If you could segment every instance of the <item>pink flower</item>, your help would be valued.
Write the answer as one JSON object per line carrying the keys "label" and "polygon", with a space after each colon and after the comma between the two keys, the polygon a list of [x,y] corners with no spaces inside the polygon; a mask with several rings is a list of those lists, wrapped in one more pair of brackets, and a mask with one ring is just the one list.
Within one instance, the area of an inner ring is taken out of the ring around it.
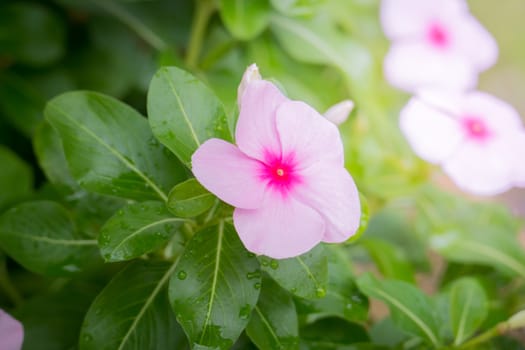
{"label": "pink flower", "polygon": [[[357,189],[351,177],[344,167],[343,147],[337,127],[305,103],[288,99],[271,82],[252,78],[248,83],[244,78],[240,90],[240,113],[235,132],[237,146],[219,139],[211,139],[202,144],[192,157],[192,170],[197,179],[210,191],[226,202],[236,207],[233,217],[235,227],[244,245],[249,251],[279,259],[293,257],[306,252],[320,242],[342,242],[349,238],[358,228],[360,219],[360,205]],[[251,70],[250,77],[256,77]]]}
{"label": "pink flower", "polygon": [[479,195],[493,195],[506,191],[513,186],[525,184],[525,163],[522,158],[525,147],[525,132],[519,115],[512,106],[490,95],[480,92],[452,95],[425,92],[420,97],[412,98],[401,112],[400,127],[415,152],[422,158],[432,163],[441,164],[445,172],[462,190]]}
{"label": "pink flower", "polygon": [[22,324],[18,321],[2,310],[0,308],[0,350],[20,350],[22,347],[24,332]]}
{"label": "pink flower", "polygon": [[493,38],[468,11],[467,5],[464,0],[383,0],[381,10],[381,21],[385,34],[393,42],[384,62],[384,69],[387,80],[394,86],[409,91],[414,91],[424,87],[440,87],[450,89],[464,90],[475,86],[477,82],[477,75],[491,66],[496,62],[498,54],[497,44]]}

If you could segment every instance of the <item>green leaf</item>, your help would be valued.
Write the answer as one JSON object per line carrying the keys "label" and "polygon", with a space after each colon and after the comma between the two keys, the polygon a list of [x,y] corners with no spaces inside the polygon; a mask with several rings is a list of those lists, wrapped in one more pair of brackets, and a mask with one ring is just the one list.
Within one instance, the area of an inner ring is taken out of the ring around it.
{"label": "green leaf", "polygon": [[449,292],[450,321],[455,338],[454,343],[456,346],[461,344],[472,335],[473,335],[486,318],[489,310],[488,300],[485,291],[479,282],[475,278],[466,277],[455,281],[452,285]]}
{"label": "green leaf", "polygon": [[9,255],[19,263],[31,271],[42,274],[55,276],[70,275],[85,269],[98,260],[98,251],[95,240],[86,239],[76,231],[69,214],[63,207],[56,203],[48,201],[36,201],[24,203],[9,210],[0,217],[0,245],[5,251]]}
{"label": "green leaf", "polygon": [[67,164],[60,137],[57,131],[47,122],[43,122],[36,130],[33,140],[33,147],[39,164],[49,181],[54,184],[63,187],[67,191],[78,189],[78,185],[72,176]]}
{"label": "green leaf", "polygon": [[340,247],[330,246],[325,248],[328,252],[328,274],[329,276],[327,289],[325,297],[320,299],[297,299],[298,311],[306,315],[306,322],[312,322],[318,319],[329,316],[337,316],[353,322],[365,322],[368,317],[368,300],[358,289],[354,281],[354,277],[348,260],[344,255],[344,251]]}
{"label": "green leaf", "polygon": [[261,274],[258,262],[254,255],[246,251],[232,226],[221,221],[220,223],[197,232],[187,247],[170,282],[169,291],[170,302],[179,322],[186,333],[193,347],[205,346],[211,348],[229,349],[234,343],[248,323],[250,315],[256,304],[261,286]]}
{"label": "green leaf", "polygon": [[60,349],[76,349],[80,328],[86,312],[99,290],[97,285],[89,284],[84,281],[75,281],[65,284],[59,291],[55,291],[26,300],[21,306],[14,310],[13,315],[15,318],[22,322],[24,329],[24,335],[23,350]]}
{"label": "green leaf", "polygon": [[434,236],[431,240],[431,246],[448,259],[459,262],[468,263],[476,263],[490,266],[495,268],[501,272],[512,277],[518,276],[525,277],[525,253],[514,236],[501,234],[490,234],[493,232],[478,232],[474,237],[456,232],[452,231],[440,235]]}
{"label": "green leaf", "polygon": [[168,212],[164,203],[153,201],[146,201],[148,202],[130,204],[119,210],[107,222],[102,228],[98,240],[99,245],[103,258],[108,262],[113,262],[132,259],[140,256],[158,248],[167,242],[177,231],[179,227],[185,220],[174,217]]}
{"label": "green leaf", "polygon": [[167,201],[167,191],[186,176],[184,170],[177,160],[158,143],[149,130],[147,122],[139,113],[123,103],[111,97],[91,92],[78,91],[65,93],[51,100],[46,107],[44,115],[61,136],[67,161],[73,176],[83,188],[91,191],[139,200],[152,199],[160,199]]}
{"label": "green leaf", "polygon": [[191,156],[200,145],[208,139],[214,137],[229,141],[233,140],[228,127],[226,115],[221,103],[211,90],[195,77],[185,71],[175,67],[163,67],[156,73],[151,82],[148,94],[148,114],[151,127],[157,139],[161,142],[178,156],[181,161],[190,167],[191,161]]}
{"label": "green leaf", "polygon": [[294,303],[290,294],[285,291],[269,277],[265,277],[263,280],[262,288],[259,300],[252,314],[250,321],[247,326],[246,333],[259,349],[297,349],[299,340],[298,335],[298,321]]}
{"label": "green leaf", "polygon": [[328,262],[324,247],[320,244],[308,252],[297,257],[287,259],[277,260],[262,256],[259,257],[263,270],[266,272],[285,289],[289,291],[293,294],[300,297],[310,299],[322,298],[326,295],[326,291],[328,279]]}
{"label": "green leaf", "polygon": [[124,349],[151,350],[180,349],[185,342],[184,336],[177,325],[175,318],[169,307],[166,295],[166,285],[175,268],[176,263],[154,263],[142,261],[135,261],[119,272],[97,297],[92,304],[85,318],[81,331],[79,347],[80,350],[120,350]]}
{"label": "green leaf", "polygon": [[19,200],[26,198],[31,194],[33,185],[33,176],[31,168],[15,154],[8,149],[0,145],[0,163],[2,167],[2,171],[0,171],[0,211]]}
{"label": "green leaf", "polygon": [[430,342],[433,346],[437,347],[440,342],[438,338],[438,327],[432,304],[426,295],[413,285],[406,282],[394,280],[385,280],[381,281],[377,279],[370,274],[364,274],[358,278],[357,283],[360,289],[369,296],[383,301],[389,305],[392,318],[397,326],[403,330],[409,333],[422,338]]}
{"label": "green leaf", "polygon": [[392,244],[380,239],[368,238],[362,240],[358,243],[365,247],[375,263],[377,267],[384,277],[401,280],[411,283],[415,283],[414,273],[413,269],[403,251]]}
{"label": "green leaf", "polygon": [[216,201],[216,197],[204,188],[196,179],[192,178],[175,186],[169,193],[167,205],[169,210],[176,216],[186,218],[198,216],[213,206]]}
{"label": "green leaf", "polygon": [[219,4],[220,14],[225,25],[235,38],[243,40],[249,40],[254,38],[266,28],[269,21],[270,5],[268,0],[252,0],[248,1],[238,0],[220,0]]}
{"label": "green leaf", "polygon": [[0,6],[0,56],[4,56],[11,57],[25,64],[36,66],[46,65],[54,62],[62,56],[64,52],[65,42],[65,32],[63,24],[60,19],[56,14],[45,7],[36,3],[29,3],[21,2]]}
{"label": "green leaf", "polygon": [[[335,317],[324,318],[314,323],[301,328],[300,332],[301,338],[301,349],[322,350],[335,350],[344,349],[353,350],[352,344],[369,341],[369,337],[364,327],[358,324],[354,323]],[[356,345],[355,349],[362,349],[360,346]]]}

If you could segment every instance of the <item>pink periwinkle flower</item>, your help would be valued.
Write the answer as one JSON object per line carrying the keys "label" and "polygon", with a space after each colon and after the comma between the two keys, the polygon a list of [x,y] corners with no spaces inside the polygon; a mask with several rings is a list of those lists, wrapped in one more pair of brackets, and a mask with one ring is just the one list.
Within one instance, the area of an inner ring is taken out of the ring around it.
{"label": "pink periwinkle flower", "polygon": [[0,350],[20,350],[22,347],[24,332],[22,324],[0,308]]}
{"label": "pink periwinkle flower", "polygon": [[381,10],[381,21],[386,36],[393,42],[384,62],[384,69],[387,80],[393,85],[407,91],[416,91],[421,88],[436,87],[451,89],[464,90],[476,86],[478,74],[491,66],[496,62],[498,54],[497,44],[493,38],[475,18],[470,14],[465,0],[383,0]]}
{"label": "pink periwinkle flower", "polygon": [[197,179],[210,191],[227,203],[236,207],[233,215],[234,225],[244,245],[249,251],[278,259],[293,257],[305,253],[320,242],[342,242],[349,238],[358,229],[360,218],[360,203],[357,189],[352,178],[344,167],[343,146],[337,127],[304,102],[290,100],[283,95],[275,85],[258,77],[255,65],[247,69],[239,90],[239,104],[240,112],[235,134],[237,146],[216,138],[205,141],[192,156],[192,170]]}
{"label": "pink periwinkle flower", "polygon": [[525,130],[518,112],[510,105],[486,93],[478,92],[455,94],[447,94],[432,92],[424,92],[418,97],[412,98],[401,112],[400,127],[415,152],[422,158],[432,163],[440,164],[445,172],[462,190],[478,195],[493,195],[506,191],[512,187],[525,185],[525,163],[523,159],[525,148]]}

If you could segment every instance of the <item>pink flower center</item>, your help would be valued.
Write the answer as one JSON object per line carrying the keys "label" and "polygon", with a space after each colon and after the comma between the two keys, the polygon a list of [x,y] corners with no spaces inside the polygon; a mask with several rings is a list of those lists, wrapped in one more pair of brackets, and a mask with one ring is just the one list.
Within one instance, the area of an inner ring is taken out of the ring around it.
{"label": "pink flower center", "polygon": [[462,122],[464,130],[467,136],[471,140],[480,141],[484,141],[488,139],[491,135],[491,131],[483,120],[478,117],[474,117],[468,116],[463,118]]}
{"label": "pink flower center", "polygon": [[294,185],[300,182],[300,178],[296,171],[296,167],[293,158],[287,157],[290,159],[282,159],[279,157],[271,156],[267,156],[267,160],[264,164],[264,167],[262,171],[261,178],[272,188],[279,191],[281,194],[286,195]]}
{"label": "pink flower center", "polygon": [[439,23],[435,22],[430,24],[428,28],[427,35],[427,39],[432,46],[439,49],[444,49],[448,47],[450,42],[450,37],[448,32],[444,26]]}

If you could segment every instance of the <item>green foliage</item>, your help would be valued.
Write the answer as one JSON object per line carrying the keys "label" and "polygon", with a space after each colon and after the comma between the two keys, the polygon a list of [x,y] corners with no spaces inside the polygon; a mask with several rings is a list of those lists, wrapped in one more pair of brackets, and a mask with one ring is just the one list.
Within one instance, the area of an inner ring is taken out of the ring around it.
{"label": "green foliage", "polygon": [[26,198],[31,194],[33,185],[33,175],[30,167],[15,154],[8,149],[0,146],[0,163],[3,167],[3,171],[0,174],[0,191],[2,194],[0,197],[0,211],[20,200]]}
{"label": "green foliage", "polygon": [[168,209],[176,216],[185,218],[198,216],[212,207],[216,201],[216,197],[205,189],[196,179],[192,178],[175,186],[169,193],[167,205]]}
{"label": "green foliage", "polygon": [[228,0],[220,0],[219,3],[221,16],[225,24],[234,37],[243,40],[247,40],[255,38],[258,35],[267,27],[269,21],[270,7],[269,0],[256,0],[250,1]]}

